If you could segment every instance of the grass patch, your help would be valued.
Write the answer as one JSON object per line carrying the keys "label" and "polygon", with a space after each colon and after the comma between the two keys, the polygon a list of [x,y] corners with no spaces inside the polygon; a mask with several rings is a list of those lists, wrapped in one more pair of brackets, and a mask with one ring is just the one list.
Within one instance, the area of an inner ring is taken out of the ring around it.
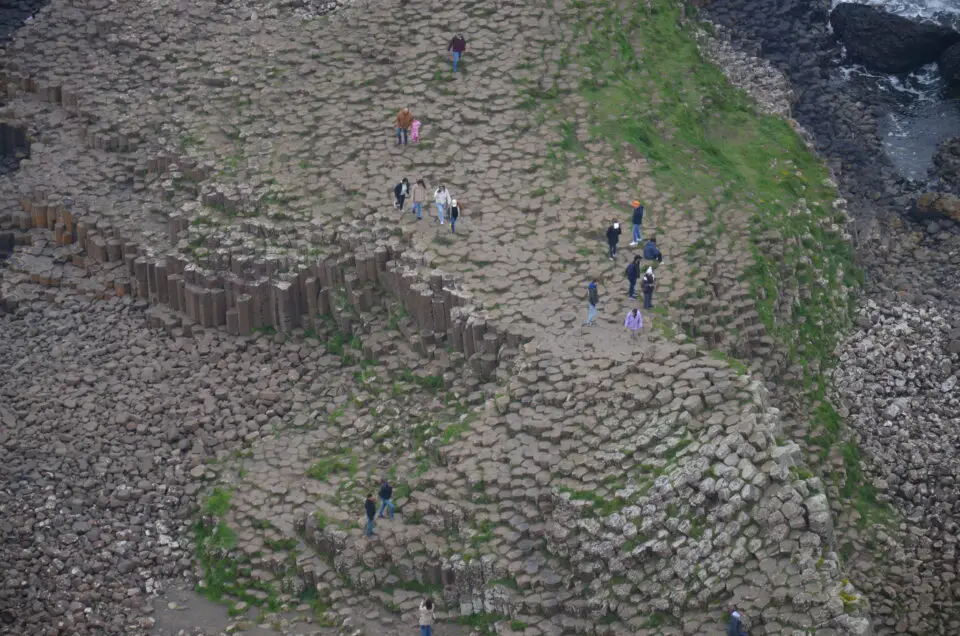
{"label": "grass patch", "polygon": [[404,369],[399,375],[399,380],[417,385],[431,393],[436,393],[443,389],[443,377],[440,375],[419,375],[414,373],[408,369]]}
{"label": "grass patch", "polygon": [[578,500],[590,502],[590,510],[594,515],[602,517],[608,516],[621,509],[628,504],[625,500],[619,497],[607,498],[600,496],[593,492],[587,491],[579,491],[568,488],[562,487],[559,490],[570,494],[572,500]]}
{"label": "grass patch", "polygon": [[326,481],[331,475],[338,474],[346,474],[352,477],[356,475],[358,468],[358,458],[349,453],[344,455],[324,458],[319,460],[310,466],[306,473],[307,476],[321,481]]}
{"label": "grass patch", "polygon": [[724,361],[739,375],[748,375],[749,371],[747,367],[744,363],[720,350],[714,350],[710,352],[711,357],[717,360]]}
{"label": "grass patch", "polygon": [[217,517],[221,517],[226,513],[230,506],[232,494],[229,490],[225,490],[218,487],[212,491],[203,504],[203,510],[206,515]]}

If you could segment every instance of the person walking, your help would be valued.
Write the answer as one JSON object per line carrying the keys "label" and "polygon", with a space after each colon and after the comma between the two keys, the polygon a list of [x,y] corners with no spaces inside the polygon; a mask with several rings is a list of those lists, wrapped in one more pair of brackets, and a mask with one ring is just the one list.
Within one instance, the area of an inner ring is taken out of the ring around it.
{"label": "person walking", "polygon": [[651,260],[661,263],[663,262],[662,254],[657,246],[655,237],[651,237],[644,248],[643,255],[644,259]]}
{"label": "person walking", "polygon": [[405,176],[399,183],[397,183],[394,189],[395,199],[395,207],[402,212],[404,202],[409,193],[409,184],[408,180]]}
{"label": "person walking", "polygon": [[451,204],[451,198],[449,192],[443,184],[440,184],[436,191],[434,196],[436,205],[439,223],[442,225],[444,222],[444,210]]}
{"label": "person walking", "polygon": [[588,286],[588,312],[587,319],[584,323],[585,326],[595,326],[595,320],[597,312],[597,307],[599,300],[598,287],[598,283],[596,279],[592,279]]}
{"label": "person walking", "polygon": [[427,189],[424,180],[421,178],[416,181],[411,190],[412,206],[412,210],[416,215],[418,220],[422,220],[422,207],[427,195]]}
{"label": "person walking", "polygon": [[621,233],[620,224],[613,220],[607,231],[607,238],[609,249],[609,256],[610,260],[614,260],[616,256],[617,246]]}
{"label": "person walking", "polygon": [[644,299],[643,304],[644,309],[652,309],[652,296],[655,286],[655,275],[652,266],[647,269],[644,275],[641,285]]}
{"label": "person walking", "polygon": [[432,624],[435,620],[434,605],[432,599],[425,597],[420,604],[418,621],[420,629],[421,636],[432,636]]}
{"label": "person walking", "polygon": [[632,262],[627,267],[625,273],[629,283],[628,297],[636,300],[636,284],[640,276],[640,266],[641,256],[635,256]]}
{"label": "person walking", "polygon": [[461,33],[457,33],[451,40],[448,46],[448,51],[452,53],[452,58],[453,72],[457,71],[460,60],[466,48],[466,43],[465,39]]}
{"label": "person walking", "polygon": [[624,326],[630,331],[631,341],[635,341],[643,327],[643,321],[642,316],[637,308],[633,308],[627,315],[625,321]]}
{"label": "person walking", "polygon": [[401,138],[403,144],[406,145],[408,140],[409,130],[414,120],[414,116],[409,109],[405,107],[399,111],[395,119],[397,145],[401,144]]}
{"label": "person walking", "polygon": [[395,506],[392,502],[393,489],[386,477],[384,477],[379,490],[379,494],[381,501],[381,503],[378,514],[378,518],[383,518],[385,510],[389,510],[389,518],[393,519],[395,511]]}
{"label": "person walking", "polygon": [[373,537],[375,528],[374,521],[377,509],[376,504],[372,493],[367,495],[364,505],[367,519],[365,533],[365,537]]}
{"label": "person walking", "polygon": [[749,636],[748,632],[742,627],[742,615],[735,609],[730,611],[727,628],[727,636]]}
{"label": "person walking", "polygon": [[641,239],[641,226],[644,214],[644,207],[639,200],[634,200],[632,203],[634,209],[632,217],[633,231],[632,241],[629,246],[635,246],[639,244]]}
{"label": "person walking", "polygon": [[456,223],[459,218],[461,213],[461,209],[456,199],[452,199],[450,207],[450,213],[451,231],[455,234],[455,227]]}

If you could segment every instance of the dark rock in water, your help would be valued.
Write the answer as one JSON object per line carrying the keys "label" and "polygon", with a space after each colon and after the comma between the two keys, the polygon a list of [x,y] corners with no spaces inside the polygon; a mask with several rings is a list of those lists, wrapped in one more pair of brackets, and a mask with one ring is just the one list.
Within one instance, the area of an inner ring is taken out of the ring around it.
{"label": "dark rock in water", "polygon": [[919,197],[914,206],[912,213],[915,218],[925,221],[930,220],[936,220],[945,218],[960,222],[960,197],[951,194],[931,193],[925,193]]}
{"label": "dark rock in water", "polygon": [[960,138],[953,138],[946,141],[941,144],[933,160],[934,166],[932,170],[932,176],[938,178],[945,184],[952,186],[960,186]]}
{"label": "dark rock in water", "polygon": [[940,57],[938,61],[938,66],[941,74],[946,82],[952,86],[956,87],[960,87],[960,44],[954,44],[945,51]]}
{"label": "dark rock in water", "polygon": [[960,33],[939,25],[915,21],[883,11],[873,7],[859,4],[842,3],[831,12],[830,21],[835,33],[846,47],[847,55],[851,61],[858,62],[875,71],[895,73],[907,72],[926,64],[937,62],[946,49],[960,41]]}

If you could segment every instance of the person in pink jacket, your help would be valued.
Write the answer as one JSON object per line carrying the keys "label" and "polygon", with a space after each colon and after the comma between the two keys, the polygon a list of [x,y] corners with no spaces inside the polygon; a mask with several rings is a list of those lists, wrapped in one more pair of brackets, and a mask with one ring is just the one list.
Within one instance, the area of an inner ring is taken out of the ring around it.
{"label": "person in pink jacket", "polygon": [[630,332],[631,340],[635,340],[643,327],[643,321],[642,316],[637,308],[634,308],[627,314],[624,325]]}

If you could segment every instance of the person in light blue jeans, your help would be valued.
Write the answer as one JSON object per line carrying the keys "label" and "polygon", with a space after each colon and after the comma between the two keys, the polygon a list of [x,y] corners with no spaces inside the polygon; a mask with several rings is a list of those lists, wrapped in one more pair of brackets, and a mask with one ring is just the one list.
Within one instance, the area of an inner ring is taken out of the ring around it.
{"label": "person in light blue jeans", "polygon": [[448,46],[448,51],[452,53],[452,58],[453,72],[457,71],[459,62],[466,48],[466,42],[462,34],[458,33],[452,39]]}
{"label": "person in light blue jeans", "polygon": [[411,191],[412,201],[412,209],[418,220],[422,219],[422,205],[425,200],[428,193],[424,180],[420,177],[413,186]]}
{"label": "person in light blue jeans", "polygon": [[451,197],[449,192],[442,183],[435,192],[435,202],[438,216],[438,220],[441,225],[444,224],[445,219],[444,216],[444,210],[451,204]]}
{"label": "person in light blue jeans", "polygon": [[383,518],[385,511],[389,510],[389,518],[393,519],[395,511],[395,506],[392,501],[393,488],[385,477],[382,481],[379,493],[381,504],[378,515],[379,518]]}
{"label": "person in light blue jeans", "polygon": [[644,207],[639,200],[635,200],[632,202],[634,207],[632,216],[633,232],[631,246],[635,246],[639,244],[641,240],[641,226],[644,214]]}

